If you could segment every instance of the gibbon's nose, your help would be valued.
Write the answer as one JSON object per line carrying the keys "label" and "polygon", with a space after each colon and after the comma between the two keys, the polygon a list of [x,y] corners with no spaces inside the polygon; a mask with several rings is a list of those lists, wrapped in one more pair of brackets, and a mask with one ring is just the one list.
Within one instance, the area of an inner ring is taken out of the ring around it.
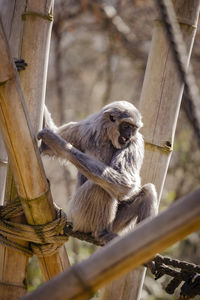
{"label": "gibbon's nose", "polygon": [[120,142],[118,143],[122,145],[126,144],[126,143],[128,140],[128,138],[123,136],[120,136],[118,140]]}

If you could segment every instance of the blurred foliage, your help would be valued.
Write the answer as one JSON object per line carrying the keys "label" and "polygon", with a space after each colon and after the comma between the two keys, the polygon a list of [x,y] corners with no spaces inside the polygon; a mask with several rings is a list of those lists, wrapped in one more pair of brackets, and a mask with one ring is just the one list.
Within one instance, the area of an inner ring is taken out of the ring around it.
{"label": "blurred foliage", "polygon": [[[84,0],[80,1],[66,0],[57,0],[55,4],[54,21],[49,66],[46,101],[54,119],[58,125],[73,120],[79,120],[111,101],[125,99],[131,101],[137,106],[141,91],[147,59],[151,41],[154,20],[157,16],[157,10],[153,1],[135,0],[116,0],[94,1]],[[166,209],[172,202],[199,187],[200,178],[199,149],[196,142],[192,125],[181,110],[177,126],[174,149],[163,193],[160,210]],[[44,159],[46,173],[51,183],[53,198],[67,212],[67,203],[73,192],[76,179],[76,169],[70,165],[63,167],[55,160]],[[200,264],[200,252],[199,233],[194,233],[185,240],[175,244],[164,252],[164,254],[177,258]],[[177,299],[177,294],[173,297],[166,294],[163,288],[169,279],[165,278],[156,282],[148,271],[142,294],[142,300],[158,300]],[[70,238],[66,245],[70,260],[72,264],[87,258],[96,248],[92,245]],[[42,278],[37,259],[32,257],[28,270],[28,287],[31,291],[42,283]],[[198,29],[191,60],[198,85],[200,80],[200,70],[198,61],[200,57],[200,30]],[[114,25],[107,16],[114,13],[118,16]],[[196,103],[198,115],[200,113],[200,103]]]}
{"label": "blurred foliage", "polygon": [[37,257],[36,256],[32,256],[29,262],[28,269],[28,278],[27,283],[28,291],[31,291],[40,286],[43,282],[42,274],[39,266],[39,262]]}

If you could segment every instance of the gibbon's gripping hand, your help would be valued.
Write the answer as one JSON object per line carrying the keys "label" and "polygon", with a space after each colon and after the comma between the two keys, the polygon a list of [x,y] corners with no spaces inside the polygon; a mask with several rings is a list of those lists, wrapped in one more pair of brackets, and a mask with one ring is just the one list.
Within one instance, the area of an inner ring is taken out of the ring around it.
{"label": "gibbon's gripping hand", "polygon": [[45,128],[39,132],[37,136],[38,140],[42,139],[40,150],[43,154],[53,156],[55,155],[56,156],[62,157],[63,150],[70,150],[71,146],[72,148],[71,144],[68,143],[63,140],[60,136],[56,134],[51,130],[47,128]]}

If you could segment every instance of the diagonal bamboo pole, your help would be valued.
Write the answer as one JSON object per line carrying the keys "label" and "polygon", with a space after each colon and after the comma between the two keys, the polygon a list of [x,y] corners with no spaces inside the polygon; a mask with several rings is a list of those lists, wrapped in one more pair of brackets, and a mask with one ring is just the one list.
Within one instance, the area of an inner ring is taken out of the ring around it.
{"label": "diagonal bamboo pole", "polygon": [[[183,90],[183,85],[179,77],[165,33],[161,21],[157,20],[155,23],[151,47],[148,60],[142,91],[140,102],[140,110],[142,114],[144,123],[143,135],[146,143],[144,160],[141,175],[143,183],[151,182],[155,184],[158,192],[159,199],[160,199],[169,163],[171,156],[174,137],[176,126]],[[140,299],[145,273],[145,268],[139,268],[114,282],[106,288],[101,299],[106,300],[118,299],[131,300]],[[188,64],[190,58],[198,21],[200,1],[196,0],[175,0],[174,3],[176,12],[188,53]]]}
{"label": "diagonal bamboo pole", "polygon": [[52,300],[68,300],[77,299],[75,300],[89,299],[96,290],[105,284],[145,262],[146,262],[158,253],[184,237],[200,228],[200,207],[199,203],[200,195],[200,189],[177,201],[168,209],[153,219],[145,221],[137,226],[132,232],[121,238],[117,238],[104,247],[97,251],[86,260],[73,266],[46,283],[35,291],[22,298],[24,300],[41,300],[45,299]]}
{"label": "diagonal bamboo pole", "polygon": [[[30,123],[19,82],[18,76],[16,73],[10,57],[4,34],[1,27],[0,38],[0,59],[3,63],[0,72],[0,108],[0,123],[5,143],[10,160],[16,183],[19,196],[21,197],[27,221],[31,224],[43,224],[49,222],[55,218],[55,214],[50,193],[48,192],[49,188],[47,183],[36,143]],[[40,262],[44,276],[48,279],[65,269],[68,264],[68,260],[64,246],[58,253],[49,257],[44,257],[40,258]]]}

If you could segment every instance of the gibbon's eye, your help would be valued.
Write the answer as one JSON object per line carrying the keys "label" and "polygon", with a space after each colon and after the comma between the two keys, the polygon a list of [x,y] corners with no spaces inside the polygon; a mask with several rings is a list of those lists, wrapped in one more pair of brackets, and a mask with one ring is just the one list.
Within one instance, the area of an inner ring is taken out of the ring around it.
{"label": "gibbon's eye", "polygon": [[138,128],[137,125],[131,125],[132,130],[133,129],[137,129]]}
{"label": "gibbon's eye", "polygon": [[123,123],[126,124],[122,127],[125,129],[129,129],[129,128],[133,130],[137,129],[138,128],[137,125],[135,125],[128,123]]}
{"label": "gibbon's eye", "polygon": [[134,125],[126,122],[122,122],[121,124],[121,128],[125,130],[130,129],[134,129],[137,127]]}
{"label": "gibbon's eye", "polygon": [[111,122],[115,122],[115,120],[113,116],[114,115],[110,115],[110,118]]}
{"label": "gibbon's eye", "polygon": [[131,128],[131,125],[127,123],[124,123],[123,126],[124,130],[125,129]]}

